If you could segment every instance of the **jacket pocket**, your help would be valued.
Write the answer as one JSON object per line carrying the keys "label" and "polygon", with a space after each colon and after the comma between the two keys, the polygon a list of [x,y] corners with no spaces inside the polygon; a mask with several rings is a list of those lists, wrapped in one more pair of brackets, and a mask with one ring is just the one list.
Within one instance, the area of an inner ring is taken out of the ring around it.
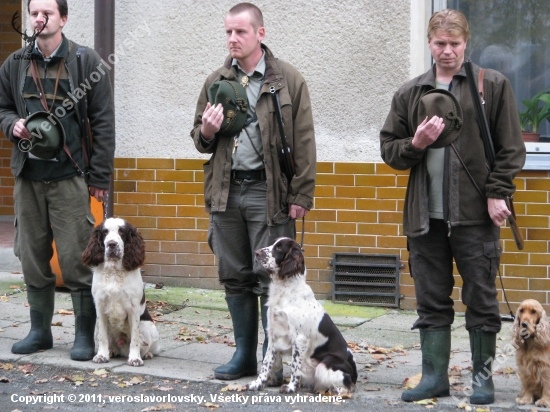
{"label": "jacket pocket", "polygon": [[205,205],[209,207],[211,207],[210,206],[212,202],[211,196],[212,198],[212,166],[210,162],[210,161],[207,162],[203,164],[204,178],[204,197]]}
{"label": "jacket pocket", "polygon": [[492,278],[496,277],[497,272],[500,264],[500,257],[502,253],[502,249],[499,241],[492,241],[483,243],[483,254],[489,261],[490,266],[489,271],[489,277]]}

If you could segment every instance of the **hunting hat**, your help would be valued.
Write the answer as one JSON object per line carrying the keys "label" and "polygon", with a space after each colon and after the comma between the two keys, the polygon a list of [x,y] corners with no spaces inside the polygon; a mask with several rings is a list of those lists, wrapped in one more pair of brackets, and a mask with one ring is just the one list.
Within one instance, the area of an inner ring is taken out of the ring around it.
{"label": "hunting hat", "polygon": [[56,157],[65,145],[66,141],[66,137],[64,129],[59,119],[54,114],[44,111],[38,111],[27,117],[24,123],[25,127],[28,129],[32,136],[30,142],[28,151],[35,156],[42,159],[52,159]]}
{"label": "hunting hat", "polygon": [[415,133],[417,128],[427,116],[429,120],[434,116],[442,117],[445,127],[436,141],[429,146],[431,148],[440,148],[450,144],[458,137],[462,128],[463,116],[461,106],[453,94],[446,90],[442,89],[433,89],[423,94],[414,106],[412,115],[413,129]]}
{"label": "hunting hat", "polygon": [[222,80],[213,83],[209,88],[207,92],[209,102],[214,106],[221,102],[223,109],[224,118],[218,134],[220,136],[231,137],[239,133],[245,124],[247,116],[248,102],[246,91],[242,85],[235,81]]}

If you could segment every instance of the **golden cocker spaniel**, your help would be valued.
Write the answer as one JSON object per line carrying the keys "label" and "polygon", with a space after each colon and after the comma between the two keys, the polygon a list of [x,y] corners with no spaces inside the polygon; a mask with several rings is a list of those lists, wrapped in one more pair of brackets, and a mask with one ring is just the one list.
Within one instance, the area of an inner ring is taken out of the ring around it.
{"label": "golden cocker spaniel", "polygon": [[536,400],[535,405],[539,407],[550,407],[550,325],[545,311],[539,302],[533,299],[528,299],[523,301],[517,309],[512,336],[516,352],[516,360],[518,372],[522,387],[516,399],[516,404],[531,404]]}

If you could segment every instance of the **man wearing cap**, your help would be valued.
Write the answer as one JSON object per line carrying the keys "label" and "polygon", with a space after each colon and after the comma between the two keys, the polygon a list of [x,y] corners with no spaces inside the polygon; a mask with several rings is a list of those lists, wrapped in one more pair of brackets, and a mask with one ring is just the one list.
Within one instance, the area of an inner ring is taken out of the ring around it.
{"label": "man wearing cap", "polygon": [[[82,262],[81,257],[94,227],[94,218],[90,211],[90,194],[101,201],[108,189],[113,167],[115,141],[113,97],[108,74],[99,57],[92,49],[84,49],[82,60],[85,79],[80,79],[76,55],[80,46],[66,38],[61,32],[68,19],[67,0],[31,0],[27,3],[31,30],[42,30],[33,47],[22,49],[10,55],[0,69],[0,128],[13,144],[11,166],[15,178],[14,193],[16,225],[14,251],[21,261],[30,309],[31,328],[28,336],[12,346],[12,353],[27,354],[51,348],[53,344],[51,328],[56,278],[51,269],[50,262],[53,254],[52,241],[55,240],[64,283],[70,291],[75,313],[75,339],[70,355],[72,360],[90,360],[94,354],[94,331],[96,315],[91,289],[92,273]],[[87,167],[83,150],[78,106],[85,93],[88,101],[87,115],[90,121],[93,138],[91,155]],[[82,84],[89,86],[87,91],[82,89]],[[89,76],[95,70],[97,75]]]}
{"label": "man wearing cap", "polygon": [[[204,164],[205,199],[206,209],[210,214],[209,244],[217,258],[219,279],[224,288],[233,323],[236,346],[236,351],[230,362],[215,369],[215,378],[228,380],[257,374],[256,350],[258,342],[258,296],[260,297],[263,329],[267,332],[267,296],[270,279],[263,268],[253,260],[255,250],[269,245],[280,236],[295,237],[295,219],[304,217],[313,206],[316,166],[316,153],[311,105],[307,86],[301,74],[287,63],[275,58],[269,48],[262,44],[265,34],[262,13],[257,7],[249,3],[240,3],[229,11],[225,19],[226,40],[230,55],[222,66],[207,78],[199,97],[191,136],[198,151],[211,154],[210,160]],[[276,111],[270,91],[275,92],[280,108],[285,135],[295,166],[295,174],[290,182],[284,172],[281,136],[277,121]],[[271,384],[282,383],[282,364],[275,368],[278,372]],[[267,333],[264,342],[264,354],[267,347]]]}
{"label": "man wearing cap", "polygon": [[[492,362],[495,356],[496,336],[501,327],[495,280],[501,254],[500,227],[510,213],[506,205],[506,198],[513,195],[515,188],[513,180],[525,163],[525,149],[521,134],[515,100],[509,81],[500,73],[487,69],[484,76],[485,108],[497,158],[491,173],[486,166],[483,142],[479,131],[471,93],[462,64],[469,35],[468,23],[464,15],[457,11],[448,9],[433,14],[428,29],[428,44],[435,62],[432,69],[400,87],[393,97],[390,112],[380,133],[382,159],[390,166],[399,170],[411,169],[404,207],[404,227],[409,253],[409,269],[415,285],[418,318],[413,327],[420,330],[422,357],[422,379],[416,388],[403,392],[402,400],[410,401],[449,395],[448,367],[450,355],[450,326],[454,321],[453,299],[453,257],[463,281],[462,300],[466,308],[466,327],[470,334],[473,365],[473,392],[469,401],[474,404],[485,404],[494,402],[494,390],[491,373]],[[474,65],[476,80],[481,68]]]}

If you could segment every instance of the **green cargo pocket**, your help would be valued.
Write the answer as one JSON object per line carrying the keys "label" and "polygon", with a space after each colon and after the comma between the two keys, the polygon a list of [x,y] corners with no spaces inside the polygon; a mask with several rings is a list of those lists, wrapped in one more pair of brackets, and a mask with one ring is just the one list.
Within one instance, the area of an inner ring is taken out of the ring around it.
{"label": "green cargo pocket", "polygon": [[490,263],[489,272],[489,277],[494,278],[498,270],[500,263],[500,257],[502,253],[502,248],[499,241],[492,241],[483,243],[483,253],[485,257],[489,259],[489,265]]}

